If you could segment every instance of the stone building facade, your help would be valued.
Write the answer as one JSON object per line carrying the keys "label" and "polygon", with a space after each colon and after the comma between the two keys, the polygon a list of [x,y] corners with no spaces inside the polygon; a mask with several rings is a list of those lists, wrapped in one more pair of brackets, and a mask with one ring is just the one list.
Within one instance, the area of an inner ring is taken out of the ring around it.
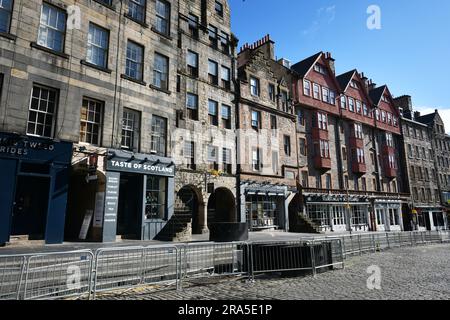
{"label": "stone building facade", "polygon": [[289,230],[289,206],[297,193],[296,182],[298,171],[296,139],[296,125],[291,102],[290,83],[290,70],[285,60],[275,61],[274,42],[267,36],[251,45],[245,43],[238,56],[238,129],[238,165],[241,215],[245,212],[245,220],[252,231],[271,230]]}
{"label": "stone building facade", "polygon": [[177,195],[175,209],[177,217],[188,214],[193,216],[192,230],[194,234],[208,233],[208,225],[215,222],[240,222],[236,205],[236,114],[235,101],[236,47],[237,41],[231,31],[230,10],[227,1],[185,1],[180,3],[178,22],[178,55],[179,63],[177,71],[177,132],[173,142],[175,147],[174,155],[178,168],[175,191]]}
{"label": "stone building facade", "polygon": [[[420,112],[414,112],[412,100],[411,96],[404,95],[395,99],[395,102],[402,112],[402,124],[408,176],[409,188],[411,195],[410,209],[408,213],[409,221],[412,229],[425,230],[439,230],[448,228],[448,220],[445,207],[448,202],[445,197],[445,193],[448,192],[447,182],[448,172],[448,165],[445,163],[448,156],[449,145],[445,143],[446,134],[444,125],[437,110],[432,114],[421,116]],[[439,133],[435,135],[434,132]]]}

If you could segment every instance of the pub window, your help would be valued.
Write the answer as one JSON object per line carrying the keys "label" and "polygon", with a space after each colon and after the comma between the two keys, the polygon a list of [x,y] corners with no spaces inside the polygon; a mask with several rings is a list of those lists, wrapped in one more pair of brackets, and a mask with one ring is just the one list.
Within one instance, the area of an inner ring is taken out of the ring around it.
{"label": "pub window", "polygon": [[218,85],[218,65],[215,61],[209,60],[208,63],[208,71],[209,83],[214,85]]}
{"label": "pub window", "polygon": [[160,33],[164,35],[169,36],[170,34],[170,16],[171,12],[170,3],[160,0],[156,0],[156,22],[155,29]]}
{"label": "pub window", "polygon": [[198,120],[198,95],[193,94],[191,93],[187,93],[187,115],[189,119],[196,121]]}
{"label": "pub window", "polygon": [[223,128],[227,129],[231,129],[231,107],[226,105],[222,105],[222,120]]}
{"label": "pub window", "polygon": [[226,90],[230,90],[231,88],[231,76],[230,69],[224,66],[222,66],[221,69],[221,75],[222,87],[226,89]]}
{"label": "pub window", "polygon": [[127,44],[126,64],[126,68],[125,72],[126,76],[136,80],[142,81],[143,77],[143,60],[144,48],[141,46],[129,40]]}
{"label": "pub window", "polygon": [[126,108],[125,107],[123,111],[122,126],[122,131],[121,148],[132,151],[137,152],[139,148],[140,134],[140,112],[136,111]]}
{"label": "pub window", "polygon": [[58,94],[57,90],[46,87],[36,85],[33,87],[29,110],[29,115],[27,127],[27,133],[28,135],[52,138],[54,129],[57,107]]}
{"label": "pub window", "polygon": [[128,3],[128,16],[137,21],[143,23],[145,22],[146,12],[146,0],[129,0]]}
{"label": "pub window", "polygon": [[163,177],[155,176],[147,176],[146,190],[146,194],[145,211],[146,219],[151,220],[166,220],[167,218],[166,210],[167,190],[167,178]]}
{"label": "pub window", "polygon": [[188,50],[187,57],[187,70],[190,76],[197,78],[199,74],[199,67],[198,69],[199,61],[198,54],[195,52]]}
{"label": "pub window", "polygon": [[223,148],[222,152],[223,170],[224,172],[228,174],[232,174],[232,162],[231,153],[232,153],[231,149]]}
{"label": "pub window", "polygon": [[86,61],[92,64],[103,68],[107,68],[108,55],[109,35],[109,31],[94,24],[90,22],[89,29],[87,51],[87,56]]}
{"label": "pub window", "polygon": [[166,57],[158,53],[155,53],[154,64],[154,68],[153,85],[158,88],[165,90],[168,90],[168,85],[169,63],[169,59]]}
{"label": "pub window", "polygon": [[167,157],[167,119],[157,116],[153,115],[152,120],[151,146],[151,153],[163,157]]}
{"label": "pub window", "polygon": [[208,104],[209,114],[209,119],[210,125],[217,126],[218,126],[218,104],[217,102],[213,100],[209,100]]}
{"label": "pub window", "polygon": [[42,6],[39,30],[37,43],[42,46],[58,52],[63,52],[64,50],[65,35],[66,29],[66,19],[67,15],[66,12],[47,3],[44,3]]}
{"label": "pub window", "polygon": [[12,15],[13,4],[13,0],[0,0],[0,32],[7,33],[11,32],[10,31],[10,27]]}
{"label": "pub window", "polygon": [[102,102],[87,98],[84,98],[82,102],[81,114],[80,125],[80,142],[88,143],[94,145],[100,145],[101,138],[102,118],[104,103]]}

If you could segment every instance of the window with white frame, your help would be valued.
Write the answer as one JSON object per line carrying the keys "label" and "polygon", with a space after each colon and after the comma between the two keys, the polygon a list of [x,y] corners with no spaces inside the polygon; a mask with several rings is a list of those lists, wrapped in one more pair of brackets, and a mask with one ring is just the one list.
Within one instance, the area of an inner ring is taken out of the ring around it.
{"label": "window with white frame", "polygon": [[145,22],[146,12],[146,0],[128,0],[128,16],[137,21],[143,23]]}
{"label": "window with white frame", "polygon": [[320,86],[317,84],[313,84],[313,95],[314,99],[320,100]]}
{"label": "window with white frame", "polygon": [[363,132],[363,128],[362,124],[356,123],[355,122],[354,127],[355,137],[358,139],[363,139],[364,137]]}
{"label": "window with white frame", "polygon": [[214,85],[218,85],[218,63],[212,60],[208,60],[208,73],[209,83]]}
{"label": "window with white frame", "polygon": [[363,114],[364,116],[368,116],[369,114],[368,108],[366,103],[363,103]]}
{"label": "window with white frame", "polygon": [[254,96],[259,96],[260,94],[260,92],[259,79],[252,77],[250,79],[250,84],[251,94]]}
{"label": "window with white frame", "polygon": [[199,58],[197,53],[193,51],[188,50],[187,55],[187,70],[190,76],[194,77],[198,77],[199,73]]}
{"label": "window with white frame", "polygon": [[367,221],[366,211],[364,206],[353,206],[352,209],[352,225],[358,226],[367,225],[368,222]]}
{"label": "window with white frame", "polygon": [[252,128],[256,129],[260,129],[262,128],[261,123],[261,113],[258,111],[252,111],[252,115],[251,124]]}
{"label": "window with white frame", "polygon": [[192,93],[187,93],[187,98],[186,102],[187,106],[187,115],[189,119],[196,121],[198,120],[198,95],[196,95]]}
{"label": "window with white frame", "polygon": [[311,82],[307,80],[304,80],[304,95],[309,96],[311,96]]}
{"label": "window with white frame", "polygon": [[42,6],[39,30],[37,44],[58,52],[63,52],[65,40],[66,24],[67,15],[65,11],[49,4],[44,2]]}
{"label": "window with white frame", "polygon": [[328,119],[327,114],[321,113],[320,112],[318,113],[317,114],[318,128],[322,130],[328,130]]}
{"label": "window with white frame", "polygon": [[33,85],[32,94],[29,109],[29,113],[27,127],[27,133],[28,135],[52,138],[55,124],[57,108],[58,90],[37,85]]}
{"label": "window with white frame", "polygon": [[227,129],[231,129],[231,107],[223,104],[222,106],[221,115],[223,128]]}
{"label": "window with white frame", "polygon": [[346,224],[345,220],[345,216],[346,210],[344,206],[334,205],[336,206],[332,206],[333,218],[333,224],[336,226],[343,226]]}
{"label": "window with white frame", "polygon": [[347,107],[347,98],[344,94],[342,97],[341,95],[340,101],[341,109],[346,109]]}
{"label": "window with white frame", "polygon": [[357,159],[356,159],[359,164],[364,164],[365,162],[365,153],[364,149],[358,148],[356,150]]}
{"label": "window with white frame", "polygon": [[191,141],[186,141],[184,147],[183,155],[186,160],[187,168],[193,170],[197,169],[196,168],[195,161],[195,143]]}
{"label": "window with white frame", "polygon": [[109,35],[109,31],[94,24],[90,22],[89,27],[88,39],[87,52],[87,56],[86,61],[92,64],[103,68],[107,68],[108,57]]}
{"label": "window with white frame", "polygon": [[218,112],[219,114],[218,107],[218,102],[213,100],[209,100],[208,103],[208,112],[210,125],[217,126],[218,126]]}
{"label": "window with white frame", "polygon": [[349,97],[348,99],[349,103],[349,111],[354,112],[355,110],[354,99]]}
{"label": "window with white frame", "polygon": [[140,132],[140,112],[136,111],[126,108],[125,107],[123,111],[122,126],[122,131],[121,148],[135,152],[139,150]]}
{"label": "window with white frame", "polygon": [[169,60],[167,57],[155,52],[154,62],[153,79],[153,85],[156,87],[164,90],[168,90],[168,86],[169,64]]}
{"label": "window with white frame", "polygon": [[330,227],[331,223],[329,216],[329,205],[324,205],[308,204],[307,207],[307,215],[310,220],[314,223],[320,227],[325,228]]}
{"label": "window with white frame", "polygon": [[13,0],[0,0],[0,32],[6,33],[10,33],[10,28],[12,16],[13,2]]}
{"label": "window with white frame", "polygon": [[329,142],[325,140],[320,140],[320,157],[323,158],[329,159],[330,157]]}
{"label": "window with white frame", "polygon": [[335,105],[336,105],[336,93],[334,91],[330,90],[330,104]]}
{"label": "window with white frame", "polygon": [[80,142],[88,143],[94,145],[100,145],[101,138],[102,118],[104,103],[99,101],[88,98],[84,98],[82,102],[80,122]]}
{"label": "window with white frame", "polygon": [[126,76],[136,80],[142,81],[143,77],[143,64],[144,48],[136,43],[132,41],[128,40],[127,47],[126,64],[126,68],[125,72]]}
{"label": "window with white frame", "polygon": [[381,111],[381,118],[384,123],[386,123],[387,117],[386,116],[386,112],[385,111]]}
{"label": "window with white frame", "polygon": [[386,133],[386,145],[389,147],[394,147],[394,144],[393,137],[392,133]]}
{"label": "window with white frame", "polygon": [[155,28],[158,32],[167,36],[171,35],[170,34],[170,18],[171,10],[170,5],[171,4],[166,1],[158,0],[156,0],[156,23]]}
{"label": "window with white frame", "polygon": [[210,169],[217,170],[218,170],[218,147],[212,146],[208,146],[207,151],[207,160],[209,164]]}
{"label": "window with white frame", "polygon": [[228,90],[232,89],[231,88],[231,73],[230,68],[223,66],[221,68],[221,73],[222,87]]}
{"label": "window with white frame", "polygon": [[356,101],[356,111],[357,113],[361,113],[362,111],[362,105],[361,101],[357,100]]}
{"label": "window with white frame", "polygon": [[151,151],[152,153],[162,157],[167,157],[167,120],[168,119],[153,115],[152,117],[151,136]]}
{"label": "window with white frame", "polygon": [[323,102],[330,103],[329,89],[324,87],[322,87],[322,98]]}

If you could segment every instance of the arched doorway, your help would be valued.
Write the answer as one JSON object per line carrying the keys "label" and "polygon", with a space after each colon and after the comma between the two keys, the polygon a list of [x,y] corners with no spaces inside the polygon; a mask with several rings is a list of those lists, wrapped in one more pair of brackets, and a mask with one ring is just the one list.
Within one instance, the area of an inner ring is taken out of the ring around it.
{"label": "arched doorway", "polygon": [[289,232],[299,232],[299,217],[301,213],[301,197],[299,193],[297,193],[294,198],[293,198],[289,204],[288,211],[289,209]]}
{"label": "arched doorway", "polygon": [[229,222],[238,222],[237,216],[236,203],[235,197],[231,191],[225,188],[218,188],[210,197],[208,203],[208,226],[214,223]]}
{"label": "arched doorway", "polygon": [[174,214],[176,215],[178,219],[186,218],[188,220],[192,219],[192,234],[202,234],[202,223],[200,215],[201,213],[200,209],[202,201],[201,200],[201,195],[198,190],[194,187],[190,186],[185,186],[178,192],[176,197]]}

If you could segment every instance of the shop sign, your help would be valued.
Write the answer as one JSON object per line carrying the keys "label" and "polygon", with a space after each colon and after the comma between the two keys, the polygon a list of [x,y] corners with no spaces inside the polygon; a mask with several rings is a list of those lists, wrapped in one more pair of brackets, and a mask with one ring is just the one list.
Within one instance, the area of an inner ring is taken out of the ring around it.
{"label": "shop sign", "polygon": [[134,173],[152,175],[156,175],[172,177],[175,175],[175,166],[170,166],[163,164],[159,164],[143,163],[139,161],[112,160],[107,160],[107,171],[113,171]]}

